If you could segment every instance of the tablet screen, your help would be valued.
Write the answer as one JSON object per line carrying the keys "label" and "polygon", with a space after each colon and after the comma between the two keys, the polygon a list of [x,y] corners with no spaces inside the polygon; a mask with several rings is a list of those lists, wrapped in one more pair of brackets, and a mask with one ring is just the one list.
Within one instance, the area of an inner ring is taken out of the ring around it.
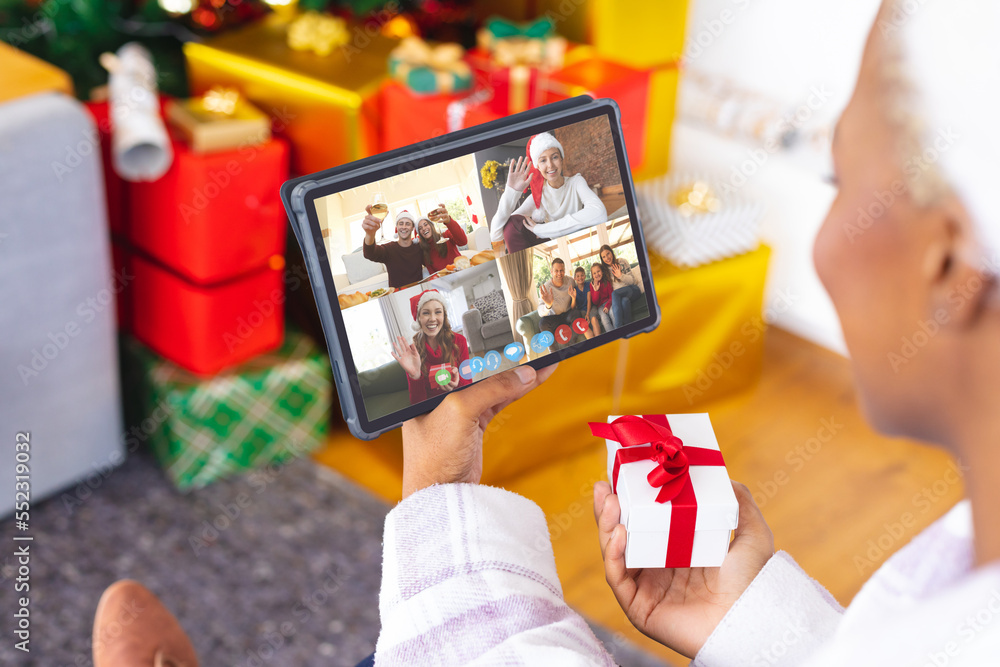
{"label": "tablet screen", "polygon": [[373,421],[532,360],[599,338],[650,315],[609,117],[600,115],[315,199],[316,211],[368,420]]}

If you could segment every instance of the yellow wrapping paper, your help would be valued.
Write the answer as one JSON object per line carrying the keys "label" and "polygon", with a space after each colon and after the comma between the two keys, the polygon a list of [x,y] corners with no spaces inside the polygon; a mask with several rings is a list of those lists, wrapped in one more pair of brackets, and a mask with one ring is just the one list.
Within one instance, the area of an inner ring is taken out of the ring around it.
{"label": "yellow wrapping paper", "polygon": [[20,50],[0,42],[0,102],[11,100],[42,92],[59,92],[73,96],[73,84],[68,74],[62,70]]}
{"label": "yellow wrapping paper", "polygon": [[[240,148],[244,146],[264,143],[270,140],[270,119],[259,110],[239,96],[232,104],[232,108],[220,111],[212,109],[211,98],[200,97],[181,100],[170,100],[166,107],[166,115],[171,124],[181,132],[194,152],[199,153]],[[210,90],[209,97],[214,93]]]}
{"label": "yellow wrapping paper", "polygon": [[[684,271],[651,254],[653,278],[662,314],[661,324],[653,332],[614,342],[562,362],[553,376],[527,399],[512,404],[493,420],[484,435],[484,460],[483,483],[500,485],[508,478],[577,453],[594,444],[585,423],[611,414],[696,412],[701,403],[751,385],[760,375],[765,329],[761,313],[770,250],[764,246],[751,253]],[[400,430],[395,430],[361,446],[367,458],[361,475],[348,462],[340,469],[360,482],[395,487],[402,463]],[[342,453],[360,451],[355,440],[345,432],[332,443]],[[324,457],[335,467],[341,457],[331,450]],[[374,481],[373,469],[382,470],[382,482]]]}
{"label": "yellow wrapping paper", "polygon": [[290,49],[286,41],[290,18],[276,15],[242,29],[216,37],[200,44],[188,42],[184,46],[192,95],[198,95],[217,85],[236,88],[248,99],[272,117],[274,130],[292,143],[292,169],[297,174],[311,173],[361,158],[378,152],[377,93],[380,83],[388,77],[388,54],[400,42],[357,26],[351,27],[351,40],[328,55]]}

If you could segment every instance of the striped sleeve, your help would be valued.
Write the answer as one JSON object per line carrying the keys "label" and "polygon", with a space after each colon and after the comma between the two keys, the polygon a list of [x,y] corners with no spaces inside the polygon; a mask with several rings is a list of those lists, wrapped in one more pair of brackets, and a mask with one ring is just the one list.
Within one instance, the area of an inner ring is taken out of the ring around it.
{"label": "striped sleeve", "polygon": [[612,658],[581,617],[564,603],[544,515],[538,506],[524,498],[501,489],[471,484],[448,484],[423,489],[403,501],[387,515],[384,534],[382,583],[379,602],[382,627],[375,653],[375,665],[541,664],[545,660],[561,665],[615,665]]}

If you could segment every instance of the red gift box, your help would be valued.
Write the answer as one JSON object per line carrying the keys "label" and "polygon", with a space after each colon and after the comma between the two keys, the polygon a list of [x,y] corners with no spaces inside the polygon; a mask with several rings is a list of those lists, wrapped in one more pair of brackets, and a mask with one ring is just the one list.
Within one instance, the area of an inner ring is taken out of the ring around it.
{"label": "red gift box", "polygon": [[139,252],[126,252],[126,264],[134,277],[130,286],[131,330],[137,338],[163,356],[197,374],[209,375],[280,346],[284,330],[284,308],[283,261],[277,261],[259,270],[219,284],[208,286],[194,284]]}
{"label": "red gift box", "polygon": [[94,119],[97,131],[95,139],[101,152],[109,226],[113,234],[124,234],[126,230],[126,222],[125,213],[127,205],[127,191],[126,184],[111,167],[111,145],[110,134],[111,124],[109,112],[109,106],[107,102],[87,102],[86,108]]}
{"label": "red gift box", "polygon": [[[470,99],[470,92],[445,95],[433,95],[414,93],[404,85],[394,81],[387,81],[381,88],[379,96],[380,116],[383,120],[380,140],[381,150],[386,151],[408,145],[466,127],[479,124],[500,118],[500,114],[494,113],[485,102],[465,104],[461,101]],[[462,104],[458,114],[449,119],[449,108],[454,104]]]}
{"label": "red gift box", "polygon": [[492,61],[489,53],[482,49],[478,48],[468,51],[468,60],[473,69],[477,83],[492,91],[492,97],[487,104],[492,112],[501,116],[509,115],[545,104],[545,82],[547,75],[543,74],[539,67],[524,65],[517,65],[508,67],[502,66]]}
{"label": "red gift box", "polygon": [[634,170],[641,165],[644,157],[651,71],[636,69],[597,57],[591,57],[567,66],[547,76],[542,85],[547,89],[545,102],[549,103],[583,94],[598,98],[609,98],[616,101],[621,111],[622,133],[627,148],[630,166]]}
{"label": "red gift box", "polygon": [[196,154],[179,137],[172,140],[174,161],[167,173],[156,181],[129,184],[129,220],[127,235],[132,244],[192,281],[201,284],[212,284],[266,266],[271,257],[285,254],[286,218],[279,197],[280,184],[288,178],[288,147],[284,140],[278,139],[233,150]]}

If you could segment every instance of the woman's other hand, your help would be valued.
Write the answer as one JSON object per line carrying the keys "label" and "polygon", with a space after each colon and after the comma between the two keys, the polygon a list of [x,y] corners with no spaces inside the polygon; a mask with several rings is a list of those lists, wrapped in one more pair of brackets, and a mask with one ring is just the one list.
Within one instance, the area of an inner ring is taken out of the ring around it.
{"label": "woman's other hand", "polygon": [[620,508],[618,499],[607,482],[598,482],[594,488],[594,508],[607,581],[620,605],[633,625],[647,636],[691,658],[695,656],[718,624],[774,553],[773,537],[747,486],[734,482],[733,487],[739,502],[738,528],[722,566],[717,568],[689,568],[625,569],[626,529],[620,522]]}
{"label": "woman's other hand", "polygon": [[519,192],[523,192],[530,180],[530,174],[532,167],[530,160],[525,156],[520,156],[517,161],[511,163],[507,181],[507,186]]}

